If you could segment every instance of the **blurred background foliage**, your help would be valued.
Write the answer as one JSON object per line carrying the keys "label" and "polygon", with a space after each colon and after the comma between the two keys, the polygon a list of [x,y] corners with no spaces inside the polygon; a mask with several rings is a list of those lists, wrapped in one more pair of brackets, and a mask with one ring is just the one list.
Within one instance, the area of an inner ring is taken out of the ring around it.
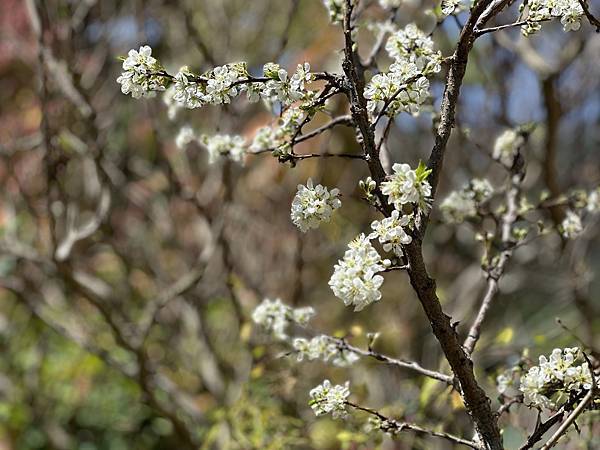
{"label": "blurred background foliage", "polygon": [[[171,122],[160,99],[137,102],[121,94],[115,80],[121,70],[117,56],[147,43],[171,72],[186,64],[198,72],[231,61],[246,60],[254,73],[270,60],[291,68],[306,59],[314,70],[339,71],[341,32],[330,24],[319,0],[52,0],[42,1],[0,0],[0,338],[0,449],[433,449],[451,448],[446,442],[406,433],[393,440],[364,430],[366,418],[358,414],[347,423],[315,418],[307,405],[308,391],[325,377],[340,382],[350,378],[354,399],[386,413],[466,436],[472,433],[459,396],[437,382],[365,359],[349,369],[330,368],[318,362],[300,363],[251,327],[249,317],[253,307],[266,296],[316,308],[315,329],[366,345],[366,332],[380,331],[377,350],[445,371],[442,354],[403,273],[386,275],[382,301],[354,314],[332,295],[326,282],[349,241],[377,216],[360,198],[356,185],[368,173],[360,161],[328,159],[303,161],[291,170],[267,155],[247,157],[245,167],[224,163],[209,166],[203,148],[176,149],[174,139],[180,126],[188,123],[200,132],[240,134],[249,137],[273,118],[264,107],[243,102],[182,112]],[[537,124],[526,153],[528,169],[525,185],[533,202],[545,190],[555,195],[573,187],[589,190],[600,183],[600,40],[587,25],[579,33],[563,33],[559,24],[546,24],[540,34],[526,41],[514,30],[481,38],[472,54],[441,184],[441,196],[475,176],[487,176],[498,185],[503,172],[493,166],[490,156],[493,138],[506,128],[529,122]],[[600,252],[597,223],[590,223],[581,239],[567,244],[557,236],[547,236],[517,250],[487,322],[476,358],[478,377],[495,400],[494,376],[517,361],[527,348],[532,359],[556,346],[576,346],[574,338],[555,324],[557,316],[590,345],[599,345]],[[469,225],[447,226],[435,208],[425,252],[446,310],[465,334],[484,287],[480,248]],[[303,235],[289,221],[289,207],[297,185],[310,178],[342,190],[344,207],[320,230]],[[432,106],[418,117],[398,116],[386,149],[390,160],[415,164],[428,156],[443,83],[442,75],[434,81]],[[535,422],[536,413],[521,406],[502,420],[507,449],[517,448]],[[62,261],[51,258],[54,247],[67,237],[70,216],[80,225],[100,214],[103,221],[92,234],[76,242]],[[567,449],[598,449],[600,431],[590,412],[559,447]],[[351,129],[302,143],[298,152],[358,150]],[[407,0],[398,13],[398,25],[414,22],[433,31],[436,18],[425,12],[434,3]],[[434,29],[433,38],[447,57],[459,30],[451,19]],[[375,40],[366,26],[359,35],[363,51]],[[365,25],[384,16],[375,4],[365,16]],[[509,23],[515,12],[501,13],[497,23]],[[342,113],[348,106],[339,99],[331,108]],[[107,212],[101,212],[102,196],[111,198]]]}

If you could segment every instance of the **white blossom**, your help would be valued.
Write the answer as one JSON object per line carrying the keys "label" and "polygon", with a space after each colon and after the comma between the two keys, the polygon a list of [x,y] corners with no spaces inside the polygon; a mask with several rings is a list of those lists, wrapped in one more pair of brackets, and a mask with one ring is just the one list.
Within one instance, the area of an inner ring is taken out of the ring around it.
{"label": "white blossom", "polygon": [[305,233],[312,228],[318,228],[321,222],[328,222],[335,210],[341,206],[341,202],[338,197],[340,193],[338,189],[327,190],[328,188],[319,184],[316,186],[313,185],[312,179],[308,179],[306,185],[298,185],[298,189],[291,206],[291,217],[292,221],[301,231]]}
{"label": "white blossom", "polygon": [[524,393],[525,404],[545,407],[551,409],[557,409],[567,401],[571,395],[590,390],[593,384],[592,375],[586,362],[581,357],[579,348],[554,349],[549,358],[543,355],[539,357],[539,365],[531,367],[521,380],[520,390]]}
{"label": "white blossom", "polygon": [[313,308],[309,306],[309,307],[296,308],[291,310],[291,316],[293,321],[301,326],[306,326],[312,317],[314,316],[315,312]]}
{"label": "white blossom", "polygon": [[507,373],[503,373],[499,375],[498,375],[496,379],[497,385],[497,389],[500,394],[504,394],[512,384],[512,377],[506,374]]}
{"label": "white blossom", "polygon": [[406,62],[401,63],[393,63],[390,67],[388,73],[381,73],[374,75],[365,88],[364,95],[368,102],[368,109],[372,114],[387,105],[386,114],[389,116],[393,116],[401,112],[405,112],[416,115],[420,112],[420,107],[429,97],[429,81],[423,76],[422,76],[414,63]]}
{"label": "white blossom", "polygon": [[440,209],[446,221],[450,223],[460,223],[467,219],[477,216],[478,206],[487,201],[493,194],[494,190],[488,180],[484,179],[474,179],[460,190],[451,192],[440,204]]}
{"label": "white blossom", "polygon": [[311,98],[311,92],[307,90],[307,84],[312,81],[313,76],[310,72],[310,64],[306,62],[298,65],[294,74],[290,77],[285,69],[282,69],[278,64],[270,63],[265,64],[263,70],[265,77],[272,78],[264,84],[261,93],[262,97],[272,102],[278,101],[287,106],[292,104],[300,100],[306,100]]}
{"label": "white blossom", "polygon": [[458,6],[461,4],[461,0],[442,0],[441,5],[441,12],[446,16],[453,14]]}
{"label": "white blossom", "polygon": [[170,120],[175,120],[176,116],[178,112],[181,107],[181,105],[177,103],[174,99],[175,91],[174,85],[172,85],[167,89],[166,89],[162,97],[164,105],[167,107],[167,115]]}
{"label": "white blossom", "polygon": [[270,127],[260,127],[254,137],[251,145],[250,150],[254,152],[259,152],[266,149],[275,148],[282,143],[278,139],[278,138],[274,129]]}
{"label": "white blossom", "polygon": [[389,55],[397,62],[415,64],[418,70],[425,75],[440,72],[442,57],[441,52],[434,50],[434,43],[430,36],[421,31],[413,22],[404,28],[392,34],[386,43],[385,48]]}
{"label": "white blossom", "polygon": [[593,213],[600,212],[600,187],[590,192],[587,198],[587,203],[586,208],[588,212]]}
{"label": "white blossom", "polygon": [[285,332],[290,318],[288,317],[290,308],[282,303],[280,299],[273,300],[265,299],[261,304],[257,306],[253,312],[252,317],[254,322],[264,328],[265,331],[272,334],[279,339],[286,339],[287,337]]}
{"label": "white blossom", "polygon": [[348,380],[344,385],[336,385],[332,386],[330,380],[324,380],[323,383],[317,386],[310,391],[310,395],[311,399],[309,403],[314,412],[317,416],[331,413],[333,418],[344,418],[347,416],[346,405],[347,399],[350,395],[349,384]]}
{"label": "white blossom", "polygon": [[541,29],[541,22],[559,18],[565,32],[578,30],[581,25],[581,20],[584,15],[584,12],[579,0],[532,0],[527,3],[527,15],[526,17],[527,23],[521,26],[522,33],[526,36],[533,34]]}
{"label": "white blossom", "polygon": [[381,294],[379,290],[384,280],[382,276],[377,274],[390,265],[390,260],[383,260],[379,254],[364,234],[360,234],[357,238],[350,242],[343,258],[335,265],[333,274],[329,282],[331,288],[335,296],[343,300],[346,306],[353,305],[355,311],[360,311],[366,306],[381,299]]}
{"label": "white blossom", "polygon": [[390,176],[388,181],[381,182],[381,190],[384,195],[388,196],[388,201],[394,205],[396,209],[401,210],[403,205],[410,203],[418,206],[421,212],[428,211],[431,192],[431,186],[426,178],[430,171],[421,166],[415,171],[407,164],[395,163],[392,167],[394,173]]}
{"label": "white blossom", "polygon": [[403,256],[402,245],[406,245],[412,242],[411,236],[406,233],[405,229],[412,220],[412,215],[405,215],[401,217],[399,210],[394,210],[390,216],[379,221],[377,219],[370,224],[373,231],[368,237],[371,239],[377,239],[382,245],[385,252],[392,252],[399,257]]}
{"label": "white blossom", "polygon": [[181,127],[176,137],[175,141],[176,145],[179,149],[183,149],[189,144],[197,138],[194,131],[190,126],[186,125]]}
{"label": "white blossom", "polygon": [[565,238],[570,239],[576,238],[583,230],[581,219],[578,214],[570,210],[566,212],[566,216],[560,225],[560,229],[561,233]]}
{"label": "white blossom", "polygon": [[209,102],[210,98],[203,92],[199,83],[189,80],[194,78],[194,76],[187,67],[182,67],[175,76],[173,87],[173,101],[183,107],[190,109],[198,108]]}
{"label": "white blossom", "polygon": [[329,16],[331,22],[335,24],[340,24],[343,22],[345,10],[345,6],[346,0],[322,0],[324,5],[327,9]]}
{"label": "white blossom", "polygon": [[216,67],[208,75],[208,80],[205,89],[207,101],[213,104],[225,104],[230,103],[232,97],[235,97],[240,92],[244,90],[243,84],[236,85],[235,83],[242,80],[247,79],[248,75],[245,64],[241,63],[231,64]]}
{"label": "white blossom", "polygon": [[308,322],[314,315],[314,308],[308,307],[294,309],[289,306],[284,304],[280,299],[271,300],[267,298],[253,310],[252,317],[253,322],[260,326],[268,333],[279,339],[283,340],[287,339],[286,328],[291,323],[295,323],[301,326],[306,326]]}
{"label": "white blossom", "polygon": [[508,129],[498,136],[495,141],[493,151],[493,158],[509,168],[514,164],[514,159],[517,154],[519,147],[523,145],[524,139],[522,135],[513,129]]}
{"label": "white blossom", "polygon": [[123,94],[131,94],[132,97],[137,99],[143,97],[154,97],[157,91],[165,91],[165,81],[164,77],[158,74],[162,68],[156,59],[151,56],[153,50],[148,46],[141,46],[138,51],[133,49],[128,52],[127,58],[123,60],[122,67],[123,71],[116,81],[121,85],[121,90]]}
{"label": "white blossom", "polygon": [[518,389],[520,379],[519,375],[522,370],[518,367],[514,367],[506,370],[497,376],[496,381],[497,385],[497,389],[500,394],[506,395],[508,391]]}
{"label": "white blossom", "polygon": [[306,113],[298,107],[293,106],[286,109],[278,120],[275,126],[271,127],[261,127],[256,133],[251,146],[252,151],[257,152],[267,150],[271,150],[274,156],[280,157],[289,154],[291,150],[290,141],[295,134],[298,128],[306,116]]}
{"label": "white blossom", "polygon": [[293,341],[293,346],[296,352],[297,361],[303,361],[305,358],[311,360],[320,359],[327,362],[331,359],[334,365],[340,367],[345,367],[349,366],[358,360],[359,356],[355,353],[340,346],[330,337],[326,335],[318,335],[309,340],[304,338],[295,338]]}
{"label": "white blossom", "polygon": [[388,72],[384,72],[374,75],[366,85],[364,94],[368,101],[368,109],[372,114],[385,107],[387,115],[393,116],[401,112],[407,112],[415,115],[419,113],[421,105],[429,98],[429,81],[426,77],[441,70],[442,53],[434,50],[433,40],[413,24],[409,24],[403,29],[393,32],[387,41],[386,46],[387,53],[395,60],[390,66]]}
{"label": "white blossom", "polygon": [[220,157],[225,156],[234,161],[238,162],[242,162],[246,151],[244,138],[240,136],[222,135],[218,135],[210,136],[204,135],[199,139],[207,148],[209,155],[209,163],[211,164],[217,161]]}

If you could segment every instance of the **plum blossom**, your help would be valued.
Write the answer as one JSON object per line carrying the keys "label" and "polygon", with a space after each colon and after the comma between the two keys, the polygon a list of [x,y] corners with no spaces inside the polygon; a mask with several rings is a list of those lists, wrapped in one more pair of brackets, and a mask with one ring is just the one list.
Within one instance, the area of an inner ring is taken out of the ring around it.
{"label": "plum blossom", "polygon": [[451,192],[443,201],[440,206],[443,215],[445,220],[450,223],[460,223],[467,219],[477,216],[478,207],[483,203],[490,199],[493,194],[494,190],[488,180],[484,179],[473,179],[460,190]]}
{"label": "plum blossom", "polygon": [[216,162],[221,157],[225,156],[236,162],[242,162],[246,151],[244,138],[240,136],[222,135],[209,136],[205,135],[200,138],[200,142],[206,146],[209,154],[209,163],[211,164]]}
{"label": "plum blossom", "polygon": [[175,144],[180,150],[184,148],[197,138],[194,131],[189,125],[183,125],[180,129],[175,139]]}
{"label": "plum blossom", "polygon": [[560,229],[561,233],[565,238],[570,239],[576,238],[583,230],[581,219],[578,214],[572,211],[567,211],[566,216],[560,225]]}
{"label": "plum blossom", "polygon": [[343,258],[334,267],[334,272],[329,282],[331,288],[335,296],[343,300],[346,306],[354,306],[354,311],[360,311],[366,306],[381,299],[382,294],[379,290],[384,280],[382,276],[377,274],[390,265],[390,260],[383,260],[379,254],[364,234],[360,234],[357,238],[350,242]]}
{"label": "plum blossom", "polygon": [[307,84],[311,82],[313,77],[310,71],[310,64],[306,62],[298,65],[295,73],[290,77],[287,71],[281,68],[278,64],[272,63],[266,63],[263,69],[265,77],[270,78],[264,85],[260,94],[264,98],[272,102],[278,101],[287,106],[292,104],[297,101],[310,99],[311,95],[307,88]]}
{"label": "plum blossom", "polygon": [[401,210],[403,205],[410,203],[419,206],[420,212],[424,212],[429,209],[429,205],[431,193],[431,186],[426,179],[430,171],[421,165],[415,170],[411,169],[410,165],[406,164],[395,163],[392,167],[394,173],[390,176],[388,181],[381,182],[381,190],[384,195],[388,196],[388,201],[393,204],[396,209]]}
{"label": "plum blossom", "polygon": [[587,211],[591,213],[595,213],[600,211],[600,187],[590,192],[587,198],[587,203],[586,207]]}
{"label": "plum blossom", "polygon": [[338,345],[334,339],[326,335],[319,335],[309,339],[297,337],[293,341],[293,346],[296,352],[297,361],[303,361],[305,358],[311,360],[320,359],[327,362],[331,359],[334,365],[340,367],[346,367],[352,364],[360,358],[357,354]]}
{"label": "plum blossom", "polygon": [[551,409],[556,409],[563,405],[571,396],[591,389],[594,381],[588,365],[583,359],[578,348],[554,349],[548,359],[544,354],[539,357],[539,365],[531,367],[521,380],[520,389],[523,393],[526,404],[545,407]]}
{"label": "plum blossom", "polygon": [[287,339],[286,329],[290,323],[295,323],[301,326],[306,326],[308,322],[314,315],[314,309],[310,307],[306,307],[293,309],[289,306],[284,304],[280,299],[271,300],[267,298],[253,310],[252,317],[253,322],[260,326],[266,332],[273,335],[277,339],[283,340]]}
{"label": "plum blossom", "polygon": [[165,80],[163,76],[158,73],[162,71],[162,67],[152,55],[152,49],[148,46],[141,46],[137,51],[133,49],[128,52],[128,56],[123,61],[122,67],[123,71],[116,81],[121,85],[121,92],[126,95],[130,94],[134,98],[138,99],[144,97],[154,97],[157,91],[165,91]]}
{"label": "plum blossom", "polygon": [[427,34],[422,31],[413,23],[412,23],[392,34],[387,41],[385,48],[389,55],[398,63],[412,63],[416,65],[418,71],[425,75],[440,72],[442,57],[441,52],[434,50],[434,42]]}
{"label": "plum blossom", "polygon": [[407,112],[416,116],[420,111],[420,107],[429,97],[429,81],[425,77],[421,75],[414,63],[395,63],[390,66],[389,72],[376,74],[367,85],[364,93],[365,97],[368,101],[368,109],[372,114],[387,105],[385,113],[389,116],[394,116],[401,112]]}
{"label": "plum blossom", "polygon": [[453,14],[457,8],[461,4],[461,0],[442,0],[441,5],[441,12],[446,16]]}
{"label": "plum blossom", "polygon": [[306,185],[298,185],[298,189],[291,207],[291,217],[292,221],[301,231],[305,233],[312,228],[318,228],[321,222],[328,222],[335,210],[342,206],[339,197],[339,189],[328,190],[328,188],[319,184],[316,186],[313,185],[312,179],[308,179]]}
{"label": "plum blossom", "polygon": [[541,22],[559,18],[565,32],[576,31],[581,27],[581,20],[584,15],[584,12],[579,0],[532,0],[527,3],[527,8],[528,12],[526,18],[528,22],[521,27],[522,34],[526,36],[533,34],[541,29]]}
{"label": "plum blossom", "polygon": [[381,220],[376,220],[371,223],[371,227],[373,231],[368,237],[371,239],[377,239],[383,246],[384,251],[388,252],[392,252],[399,257],[403,256],[402,245],[406,245],[412,242],[412,237],[406,233],[405,229],[410,223],[412,219],[412,215],[405,215],[401,217],[399,210],[394,210],[390,216]]}
{"label": "plum blossom", "polygon": [[330,21],[334,24],[340,24],[343,22],[345,10],[345,6],[346,0],[322,0],[324,5],[328,12]]}
{"label": "plum blossom", "polygon": [[310,391],[310,395],[311,399],[309,403],[314,412],[317,416],[331,413],[333,418],[343,418],[347,417],[346,405],[347,399],[350,395],[349,384],[348,380],[344,385],[336,385],[332,386],[330,380],[324,380],[323,383],[317,386]]}
{"label": "plum blossom", "polygon": [[519,147],[523,146],[524,140],[522,135],[513,129],[508,129],[498,136],[495,141],[492,155],[494,159],[500,162],[505,166],[509,168],[513,167],[514,159],[518,152]]}

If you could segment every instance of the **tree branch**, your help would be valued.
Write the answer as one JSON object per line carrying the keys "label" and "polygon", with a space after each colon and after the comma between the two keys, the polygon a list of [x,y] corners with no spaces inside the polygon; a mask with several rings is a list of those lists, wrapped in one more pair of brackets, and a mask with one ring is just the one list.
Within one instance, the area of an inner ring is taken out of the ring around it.
{"label": "tree branch", "polygon": [[584,13],[590,24],[596,27],[596,32],[600,32],[600,20],[597,19],[590,11],[586,0],[578,0],[584,12]]}
{"label": "tree branch", "polygon": [[369,357],[385,363],[403,368],[410,369],[431,378],[445,383],[451,386],[455,386],[455,382],[453,377],[439,372],[427,369],[418,364],[417,362],[394,358],[388,356],[375,351],[370,348],[366,350],[351,345],[344,340],[332,337],[328,337],[338,346],[338,348],[350,351],[364,357]]}
{"label": "tree branch", "polygon": [[497,264],[490,270],[488,270],[488,279],[487,288],[478,313],[470,329],[466,340],[463,345],[467,354],[471,355],[480,337],[481,329],[482,325],[494,299],[499,289],[499,281],[504,273],[507,264],[515,249],[515,244],[512,233],[514,224],[518,218],[519,196],[520,198],[521,185],[525,175],[521,155],[519,151],[516,158],[516,162],[510,172],[505,196],[506,198],[506,212],[502,215],[501,222],[501,239],[502,249]]}
{"label": "tree branch", "polygon": [[376,417],[382,421],[380,428],[382,431],[395,434],[405,431],[412,431],[419,434],[424,434],[442,438],[450,441],[456,444],[464,445],[474,449],[480,449],[479,444],[473,441],[467,440],[449,433],[441,432],[424,428],[418,425],[406,422],[401,422],[387,417],[375,410],[361,406],[349,401],[346,401],[346,405],[358,410],[368,413]]}

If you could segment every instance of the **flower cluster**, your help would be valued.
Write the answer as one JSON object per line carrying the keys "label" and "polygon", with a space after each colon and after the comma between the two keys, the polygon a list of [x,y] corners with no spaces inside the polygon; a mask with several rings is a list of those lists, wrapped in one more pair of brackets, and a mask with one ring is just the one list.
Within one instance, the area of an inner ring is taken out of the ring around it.
{"label": "flower cluster", "polygon": [[387,41],[385,48],[389,55],[398,63],[414,63],[419,71],[424,75],[428,75],[441,71],[442,52],[434,50],[434,44],[433,40],[413,23],[411,23],[404,28],[392,34]]}
{"label": "flower cluster", "polygon": [[515,158],[518,152],[519,147],[523,146],[524,139],[521,133],[513,129],[508,129],[498,136],[495,141],[492,155],[494,159],[500,162],[505,166],[509,168],[513,166]]}
{"label": "flower cluster", "polygon": [[394,210],[390,216],[381,220],[376,220],[372,222],[371,227],[373,231],[368,237],[371,239],[377,239],[382,245],[385,252],[392,252],[399,257],[403,256],[402,245],[406,245],[412,242],[411,236],[405,231],[405,227],[409,226],[414,216],[408,215],[400,216],[399,210]]}
{"label": "flower cluster", "polygon": [[123,72],[116,80],[121,86],[122,93],[127,95],[130,94],[133,98],[152,97],[156,95],[156,91],[165,91],[165,79],[160,73],[163,69],[156,59],[151,56],[153,50],[148,46],[141,46],[138,51],[133,49],[128,52],[128,56],[124,59],[122,64]]}
{"label": "flower cluster", "polygon": [[319,335],[309,340],[304,338],[295,338],[293,341],[293,347],[296,352],[297,360],[302,361],[306,358],[309,360],[321,359],[328,362],[331,358],[333,365],[340,367],[347,367],[355,362],[360,358],[357,354],[341,346],[333,339],[326,335]]}
{"label": "flower cluster", "polygon": [[260,97],[273,102],[278,101],[285,105],[290,105],[297,101],[310,99],[314,95],[312,91],[307,90],[307,84],[313,80],[313,76],[310,71],[310,64],[306,62],[298,65],[295,73],[290,77],[285,69],[274,63],[266,63],[263,69],[264,75],[269,79],[259,92]]}
{"label": "flower cluster", "polygon": [[346,0],[322,0],[324,5],[328,12],[330,21],[334,24],[342,24],[343,22],[345,11],[345,6]]}
{"label": "flower cluster", "polygon": [[306,326],[308,322],[314,314],[314,309],[310,307],[297,308],[295,309],[282,303],[280,299],[272,300],[268,299],[264,299],[262,303],[257,306],[253,312],[252,319],[255,323],[263,328],[266,332],[271,334],[278,339],[284,340],[288,337],[286,333],[287,326],[291,323],[295,323],[301,326]]}
{"label": "flower cluster", "polygon": [[204,135],[200,138],[200,142],[206,146],[209,154],[209,163],[213,163],[223,156],[225,156],[236,162],[242,162],[246,151],[244,138],[240,136],[222,135],[218,135],[210,136]]}
{"label": "flower cluster", "polygon": [[180,129],[175,139],[175,144],[179,149],[183,149],[195,140],[198,139],[193,129],[188,125],[183,125]]}
{"label": "flower cluster", "polygon": [[521,368],[517,366],[509,369],[505,371],[498,375],[496,379],[497,387],[498,392],[503,395],[507,395],[508,392],[518,387],[518,381],[520,380]]}
{"label": "flower cluster", "polygon": [[338,189],[329,190],[320,184],[315,187],[311,179],[308,179],[306,186],[302,185],[298,185],[298,189],[291,207],[291,217],[292,221],[301,231],[305,233],[311,228],[318,228],[321,222],[328,222],[335,210],[341,206],[341,202],[338,197],[340,193]]}
{"label": "flower cluster", "polygon": [[379,254],[364,234],[360,234],[357,238],[350,242],[343,258],[335,265],[333,274],[329,282],[331,288],[335,296],[343,300],[346,306],[353,305],[355,311],[360,311],[366,306],[381,299],[382,294],[379,290],[384,280],[382,276],[377,274],[390,265],[390,260],[383,260]]}
{"label": "flower cluster", "polygon": [[583,8],[578,0],[532,0],[527,3],[528,14],[526,18],[528,22],[521,27],[522,33],[526,36],[533,34],[541,29],[541,22],[551,20],[555,18],[560,18],[561,23],[565,32],[578,30],[581,25],[581,20],[584,14]]}
{"label": "flower cluster", "polygon": [[450,223],[460,223],[465,220],[476,216],[479,206],[491,198],[494,192],[493,188],[487,179],[473,179],[460,190],[451,192],[440,205],[441,210],[445,220]]}
{"label": "flower cluster", "polygon": [[266,63],[263,69],[264,75],[263,79],[256,79],[250,76],[246,63],[234,63],[214,68],[200,77],[193,74],[185,67],[180,70],[175,77],[173,100],[190,109],[198,108],[206,104],[223,104],[230,103],[232,98],[246,91],[248,101],[255,102],[262,99],[272,102],[278,101],[287,106],[297,101],[313,98],[313,92],[307,89],[307,85],[313,78],[308,63],[299,64],[294,74],[290,77],[287,71],[274,63]]}
{"label": "flower cluster", "polygon": [[298,107],[291,107],[286,109],[278,120],[275,127],[262,127],[257,131],[250,149],[255,152],[266,150],[271,150],[275,156],[282,158],[289,154],[291,150],[291,146],[290,141],[295,134],[305,118],[306,114],[303,110]]}
{"label": "flower cluster", "polygon": [[365,88],[365,97],[368,101],[368,107],[371,113],[385,107],[387,115],[392,116],[404,111],[415,115],[420,111],[420,107],[429,97],[429,81],[426,77],[441,70],[441,63],[442,57],[440,51],[435,51],[432,39],[420,30],[413,24],[409,24],[403,29],[395,32],[391,35],[386,44],[386,49],[390,56],[394,59],[394,63],[390,65],[388,72],[379,73],[372,78]]}
{"label": "flower cluster", "polygon": [[589,193],[587,197],[587,202],[586,207],[587,211],[591,213],[595,213],[600,212],[600,187],[599,187]]}
{"label": "flower cluster", "polygon": [[178,148],[182,149],[194,141],[206,147],[209,155],[209,163],[212,164],[224,157],[236,162],[243,163],[244,156],[246,152],[246,145],[243,137],[235,135],[222,135],[222,134],[211,136],[206,135],[198,136],[190,126],[186,125],[181,127],[175,139],[175,142]]}
{"label": "flower cluster", "polygon": [[307,89],[307,84],[313,80],[308,63],[298,65],[294,74],[290,75],[276,63],[265,64],[262,78],[251,77],[246,63],[240,62],[216,67],[201,75],[196,75],[186,66],[182,67],[175,76],[167,74],[157,60],[151,56],[152,49],[145,45],[138,51],[132,49],[123,63],[124,71],[117,80],[121,85],[121,89],[124,94],[130,94],[135,98],[154,96],[156,91],[164,91],[168,82],[172,82],[172,86],[166,93],[165,101],[170,109],[170,116],[174,115],[175,107],[179,106],[194,109],[209,104],[217,105],[230,103],[232,98],[245,92],[249,101],[254,102],[263,99],[270,102],[278,101],[287,106],[300,100],[305,101],[314,98],[314,92]]}
{"label": "flower cluster", "polygon": [[583,228],[580,216],[576,213],[571,210],[567,211],[564,219],[560,225],[560,231],[564,238],[571,239],[575,238],[580,235],[583,230]]}
{"label": "flower cluster", "polygon": [[460,5],[461,7],[461,0],[442,0],[441,3],[441,11],[444,16],[448,16],[452,14],[461,10]]}
{"label": "flower cluster", "polygon": [[396,163],[392,167],[394,173],[390,176],[388,181],[381,182],[381,190],[384,195],[388,196],[388,201],[393,204],[396,209],[401,210],[403,205],[408,204],[413,204],[418,207],[420,213],[426,212],[430,206],[431,186],[427,180],[428,175],[432,172],[421,163],[415,171],[407,164]]}
{"label": "flower cluster", "polygon": [[420,106],[429,98],[429,83],[428,79],[422,76],[414,63],[393,63],[390,67],[388,73],[381,73],[374,75],[366,87],[364,93],[365,98],[368,100],[368,108],[371,114],[382,108],[386,107],[385,113],[389,116],[394,116],[401,112],[407,112],[411,114],[418,114],[420,110]]}
{"label": "flower cluster", "polygon": [[330,380],[324,380],[323,383],[317,386],[310,391],[310,395],[311,399],[309,403],[316,416],[331,413],[333,418],[345,418],[347,415],[346,407],[347,399],[350,395],[349,382],[347,382],[343,385],[338,385],[332,386]]}
{"label": "flower cluster", "polygon": [[591,389],[594,381],[588,365],[581,356],[580,349],[576,348],[554,349],[548,359],[543,355],[539,357],[539,365],[531,367],[521,380],[520,389],[523,393],[526,404],[545,407],[551,409],[557,409],[569,400],[572,396]]}

